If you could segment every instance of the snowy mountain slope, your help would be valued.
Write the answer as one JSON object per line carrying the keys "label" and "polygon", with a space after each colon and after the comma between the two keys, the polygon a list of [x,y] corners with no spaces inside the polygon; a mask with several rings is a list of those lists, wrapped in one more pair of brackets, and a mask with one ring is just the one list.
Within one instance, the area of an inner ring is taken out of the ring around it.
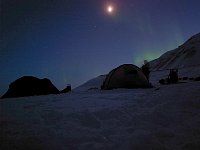
{"label": "snowy mountain slope", "polygon": [[121,89],[105,91],[96,90],[92,90],[85,92],[75,92],[59,95],[55,95],[32,97],[8,99],[0,101],[0,149],[18,149],[23,150],[27,149],[42,150],[46,149],[53,150],[86,150],[90,149],[95,150],[109,149],[122,150],[130,150],[134,149],[139,150],[148,150],[152,149],[165,150],[196,150],[200,148],[200,96],[199,92],[200,86],[200,82],[189,82],[180,84],[160,86],[158,88],[144,89]]}
{"label": "snowy mountain slope", "polygon": [[[200,33],[199,33],[193,36],[182,45],[175,49],[167,52],[165,53],[160,57],[150,62],[151,71],[160,71],[160,73],[156,73],[156,79],[154,79],[154,72],[153,75],[151,72],[151,77],[153,77],[151,82],[156,82],[161,79],[167,77],[170,71],[166,69],[169,69],[178,68],[180,77],[199,77],[200,75]],[[101,85],[102,85],[106,75],[102,75],[90,80],[84,84],[73,90],[78,91],[85,91],[93,89],[100,89]]]}
{"label": "snowy mountain slope", "polygon": [[101,75],[97,77],[90,80],[78,87],[73,90],[77,92],[80,91],[78,92],[83,91],[94,90],[101,89],[101,87],[105,78],[106,78],[106,75]]}
{"label": "snowy mountain slope", "polygon": [[[92,90],[98,90],[100,89],[103,82],[106,77],[106,75],[101,75],[97,77],[90,80],[78,87],[72,90],[75,92],[84,92]],[[182,68],[178,70],[178,74],[179,78],[187,77],[189,78],[193,78],[200,77],[200,66],[194,66],[190,67]],[[164,79],[167,78],[169,74],[169,70],[160,70],[156,71],[151,71],[150,76],[150,82],[154,85],[152,86],[156,86],[160,83],[158,82],[160,79]]]}
{"label": "snowy mountain slope", "polygon": [[169,51],[167,52],[157,59],[150,62],[150,67],[151,65],[152,70],[159,70],[175,68],[183,68],[187,67],[200,66],[200,33],[197,34],[193,36],[187,41],[185,43],[174,50]]}

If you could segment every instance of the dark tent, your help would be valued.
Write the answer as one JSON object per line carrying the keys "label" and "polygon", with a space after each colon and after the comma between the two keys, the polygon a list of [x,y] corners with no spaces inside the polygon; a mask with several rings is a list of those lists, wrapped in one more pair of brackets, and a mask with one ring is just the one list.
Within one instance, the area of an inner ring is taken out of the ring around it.
{"label": "dark tent", "polygon": [[59,90],[52,84],[50,80],[45,78],[46,79],[39,79],[35,77],[29,76],[25,76],[18,79],[10,84],[9,87],[8,91],[2,96],[2,98],[17,97],[31,96],[36,95],[41,95],[54,94],[58,94],[59,92]]}
{"label": "dark tent", "polygon": [[124,64],[112,70],[106,77],[102,86],[102,89],[109,90],[107,89],[124,88],[145,88],[150,87],[150,85],[147,79],[140,68],[134,65],[130,64]]}

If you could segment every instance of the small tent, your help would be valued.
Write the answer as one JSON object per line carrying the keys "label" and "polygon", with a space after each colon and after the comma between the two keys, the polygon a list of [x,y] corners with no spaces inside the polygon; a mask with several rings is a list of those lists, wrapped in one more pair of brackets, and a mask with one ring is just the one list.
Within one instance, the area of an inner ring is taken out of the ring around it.
{"label": "small tent", "polygon": [[118,88],[145,88],[150,87],[150,85],[147,79],[140,68],[134,65],[130,64],[124,64],[114,69],[107,75],[101,88],[102,89],[106,90]]}

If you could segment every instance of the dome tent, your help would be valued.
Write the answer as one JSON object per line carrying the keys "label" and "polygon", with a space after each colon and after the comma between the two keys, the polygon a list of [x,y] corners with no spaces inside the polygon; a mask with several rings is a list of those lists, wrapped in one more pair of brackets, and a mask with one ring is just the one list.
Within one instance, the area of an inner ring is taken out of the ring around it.
{"label": "dome tent", "polygon": [[1,98],[21,97],[27,96],[42,95],[55,94],[59,94],[59,90],[52,84],[50,80],[45,78],[43,79],[39,79],[35,77],[31,76],[24,76],[16,80],[9,85],[9,89],[8,90]]}
{"label": "dome tent", "polygon": [[116,68],[109,72],[109,73],[106,77],[101,88],[102,89],[107,90],[119,88],[146,88],[150,87],[150,84],[140,68],[132,64],[124,64]]}

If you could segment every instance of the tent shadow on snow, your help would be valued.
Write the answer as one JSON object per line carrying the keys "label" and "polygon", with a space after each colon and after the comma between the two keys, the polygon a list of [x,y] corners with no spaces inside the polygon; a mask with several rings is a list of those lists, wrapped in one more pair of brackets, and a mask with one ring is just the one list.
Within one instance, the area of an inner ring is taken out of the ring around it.
{"label": "tent shadow on snow", "polygon": [[31,76],[25,76],[16,80],[9,85],[9,89],[8,90],[1,98],[21,97],[28,96],[42,95],[55,94],[59,94],[59,90],[52,84],[50,80],[45,78],[43,79],[39,79],[35,77]]}
{"label": "tent shadow on snow", "polygon": [[119,88],[150,88],[151,86],[151,85],[145,76],[140,68],[132,64],[124,64],[116,68],[109,72],[109,73],[106,77],[104,81],[102,87],[101,85],[101,89],[105,90],[109,90]]}

